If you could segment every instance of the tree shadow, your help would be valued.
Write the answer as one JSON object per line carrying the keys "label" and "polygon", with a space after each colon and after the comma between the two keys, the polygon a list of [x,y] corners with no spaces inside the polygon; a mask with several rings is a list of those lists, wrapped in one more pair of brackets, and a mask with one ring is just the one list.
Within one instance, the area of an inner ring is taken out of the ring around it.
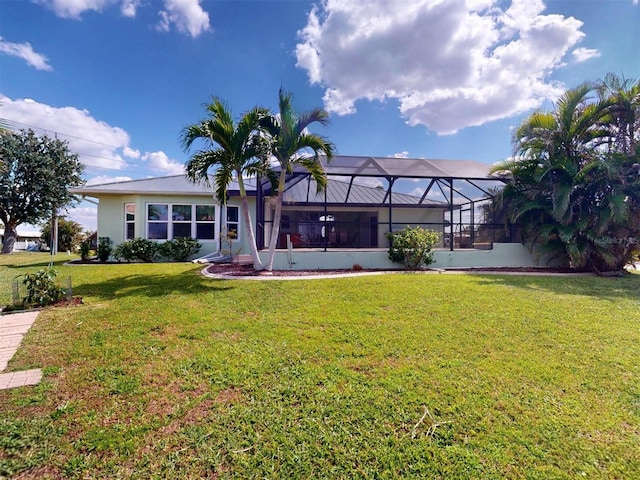
{"label": "tree shadow", "polygon": [[125,297],[132,297],[149,298],[165,296],[175,293],[194,294],[229,291],[234,288],[224,281],[212,281],[196,273],[190,271],[174,275],[148,274],[138,274],[115,277],[92,283],[83,283],[73,289],[73,295],[96,297],[104,300]]}
{"label": "tree shadow", "polygon": [[572,295],[593,297],[611,301],[623,299],[640,301],[640,273],[627,273],[620,276],[605,277],[601,276],[582,276],[578,275],[556,276],[533,275],[529,276],[519,275],[478,275],[484,284],[494,286],[499,284],[524,290],[535,291],[546,291],[560,295]]}
{"label": "tree shadow", "polygon": [[[19,269],[32,268],[38,270],[44,268],[48,268],[51,262],[45,261],[41,262],[33,263],[29,262],[22,264],[9,264],[3,266],[12,269]],[[66,261],[53,261],[53,267],[57,269],[58,268],[66,263]]]}

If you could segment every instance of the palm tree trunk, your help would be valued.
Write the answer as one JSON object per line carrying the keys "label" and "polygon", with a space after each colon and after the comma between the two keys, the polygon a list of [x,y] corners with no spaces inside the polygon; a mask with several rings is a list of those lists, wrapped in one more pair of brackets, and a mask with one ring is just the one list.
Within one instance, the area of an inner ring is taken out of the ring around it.
{"label": "palm tree trunk", "polygon": [[273,220],[269,245],[267,264],[264,269],[270,272],[273,270],[274,256],[279,234],[281,218],[283,197],[286,177],[286,169],[282,168],[280,175],[276,200],[275,211]]}
{"label": "palm tree trunk", "polygon": [[243,214],[246,227],[250,251],[252,256],[254,269],[258,271],[264,269],[264,267],[259,256],[251,217],[249,207],[245,186],[241,175],[239,173],[238,178],[238,182],[241,199],[241,207]]}

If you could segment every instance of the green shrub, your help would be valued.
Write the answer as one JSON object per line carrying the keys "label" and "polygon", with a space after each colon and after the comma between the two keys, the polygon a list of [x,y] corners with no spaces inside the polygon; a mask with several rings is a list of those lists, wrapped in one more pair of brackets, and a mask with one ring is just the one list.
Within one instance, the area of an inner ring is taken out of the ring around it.
{"label": "green shrub", "polygon": [[156,242],[141,238],[136,238],[119,244],[114,250],[114,257],[119,261],[124,260],[128,262],[137,261],[151,263],[157,258],[159,246]]}
{"label": "green shrub", "polygon": [[162,257],[177,262],[185,262],[192,256],[198,253],[201,249],[201,245],[196,239],[185,237],[180,237],[163,243],[159,245],[159,252]]}
{"label": "green shrub", "polygon": [[26,274],[23,283],[25,285],[26,295],[23,300],[23,304],[29,306],[45,306],[55,303],[63,298],[65,291],[54,282],[57,275],[57,271],[53,269],[42,269],[34,273]]}
{"label": "green shrub", "polygon": [[90,251],[90,243],[88,240],[84,240],[80,245],[80,252],[81,260],[83,261],[87,261],[89,257]]}
{"label": "green shrub", "polygon": [[100,237],[97,249],[97,253],[98,259],[102,262],[106,262],[111,254],[113,249],[112,248],[113,243],[109,237]]}
{"label": "green shrub", "polygon": [[407,227],[400,231],[394,232],[390,232],[386,235],[390,242],[389,251],[389,259],[396,263],[401,263],[409,270],[416,270],[424,266],[430,265],[434,261],[432,248],[439,242],[439,233],[417,226],[415,227]]}

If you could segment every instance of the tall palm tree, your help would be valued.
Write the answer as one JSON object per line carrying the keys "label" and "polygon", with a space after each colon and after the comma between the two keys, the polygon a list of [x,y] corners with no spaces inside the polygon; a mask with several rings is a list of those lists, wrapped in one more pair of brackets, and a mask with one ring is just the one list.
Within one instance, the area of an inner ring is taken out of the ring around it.
{"label": "tall palm tree", "polygon": [[226,204],[228,187],[235,176],[240,191],[241,205],[255,270],[262,270],[263,266],[258,254],[245,184],[243,177],[267,173],[268,165],[264,160],[265,142],[259,134],[259,123],[269,112],[264,108],[256,107],[246,113],[235,123],[227,106],[219,98],[213,98],[206,106],[209,117],[184,128],[180,138],[183,149],[188,152],[195,141],[204,141],[206,148],[193,154],[186,164],[187,177],[195,183],[199,182],[211,187],[209,172],[213,170],[216,197],[221,204]]}
{"label": "tall palm tree", "polygon": [[608,110],[609,114],[604,125],[609,131],[612,140],[610,146],[619,152],[631,156],[640,154],[637,150],[640,139],[640,81],[635,80],[609,73],[600,83],[598,90],[601,98],[607,99],[610,103]]}
{"label": "tall palm tree", "polygon": [[270,143],[270,153],[276,160],[280,168],[275,209],[269,245],[268,258],[265,269],[270,272],[273,268],[274,256],[279,234],[282,209],[283,196],[287,174],[292,173],[294,166],[302,166],[310,173],[316,182],[318,191],[322,191],[326,187],[327,179],[319,157],[322,153],[329,162],[334,154],[335,149],[332,143],[323,137],[309,132],[306,128],[315,122],[325,126],[328,122],[328,113],[323,109],[318,108],[308,111],[298,113],[294,109],[292,103],[293,95],[280,88],[279,93],[279,114],[266,117],[261,121],[261,126]]}
{"label": "tall palm tree", "polygon": [[623,158],[608,147],[612,142],[610,125],[612,98],[608,96],[595,96],[597,85],[586,84],[565,93],[558,101],[553,112],[536,112],[524,121],[517,130],[514,137],[517,160],[505,162],[493,171],[510,170],[511,178],[503,190],[503,197],[508,198],[512,221],[521,223],[523,233],[530,245],[542,242],[542,253],[566,252],[574,268],[601,271],[622,268],[630,250],[610,241],[632,232],[636,223],[631,202],[633,181],[629,181]]}

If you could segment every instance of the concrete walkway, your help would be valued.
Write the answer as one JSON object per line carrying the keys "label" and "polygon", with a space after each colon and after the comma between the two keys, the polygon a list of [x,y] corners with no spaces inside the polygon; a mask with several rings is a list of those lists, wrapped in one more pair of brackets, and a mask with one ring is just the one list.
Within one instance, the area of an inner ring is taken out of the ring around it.
{"label": "concrete walkway", "polygon": [[[0,372],[5,370],[9,362],[17,350],[24,336],[32,325],[38,315],[38,312],[22,312],[13,314],[5,315],[0,315]],[[34,385],[40,382],[43,374],[39,368],[30,370],[7,373],[0,373],[0,390],[29,385]]]}

